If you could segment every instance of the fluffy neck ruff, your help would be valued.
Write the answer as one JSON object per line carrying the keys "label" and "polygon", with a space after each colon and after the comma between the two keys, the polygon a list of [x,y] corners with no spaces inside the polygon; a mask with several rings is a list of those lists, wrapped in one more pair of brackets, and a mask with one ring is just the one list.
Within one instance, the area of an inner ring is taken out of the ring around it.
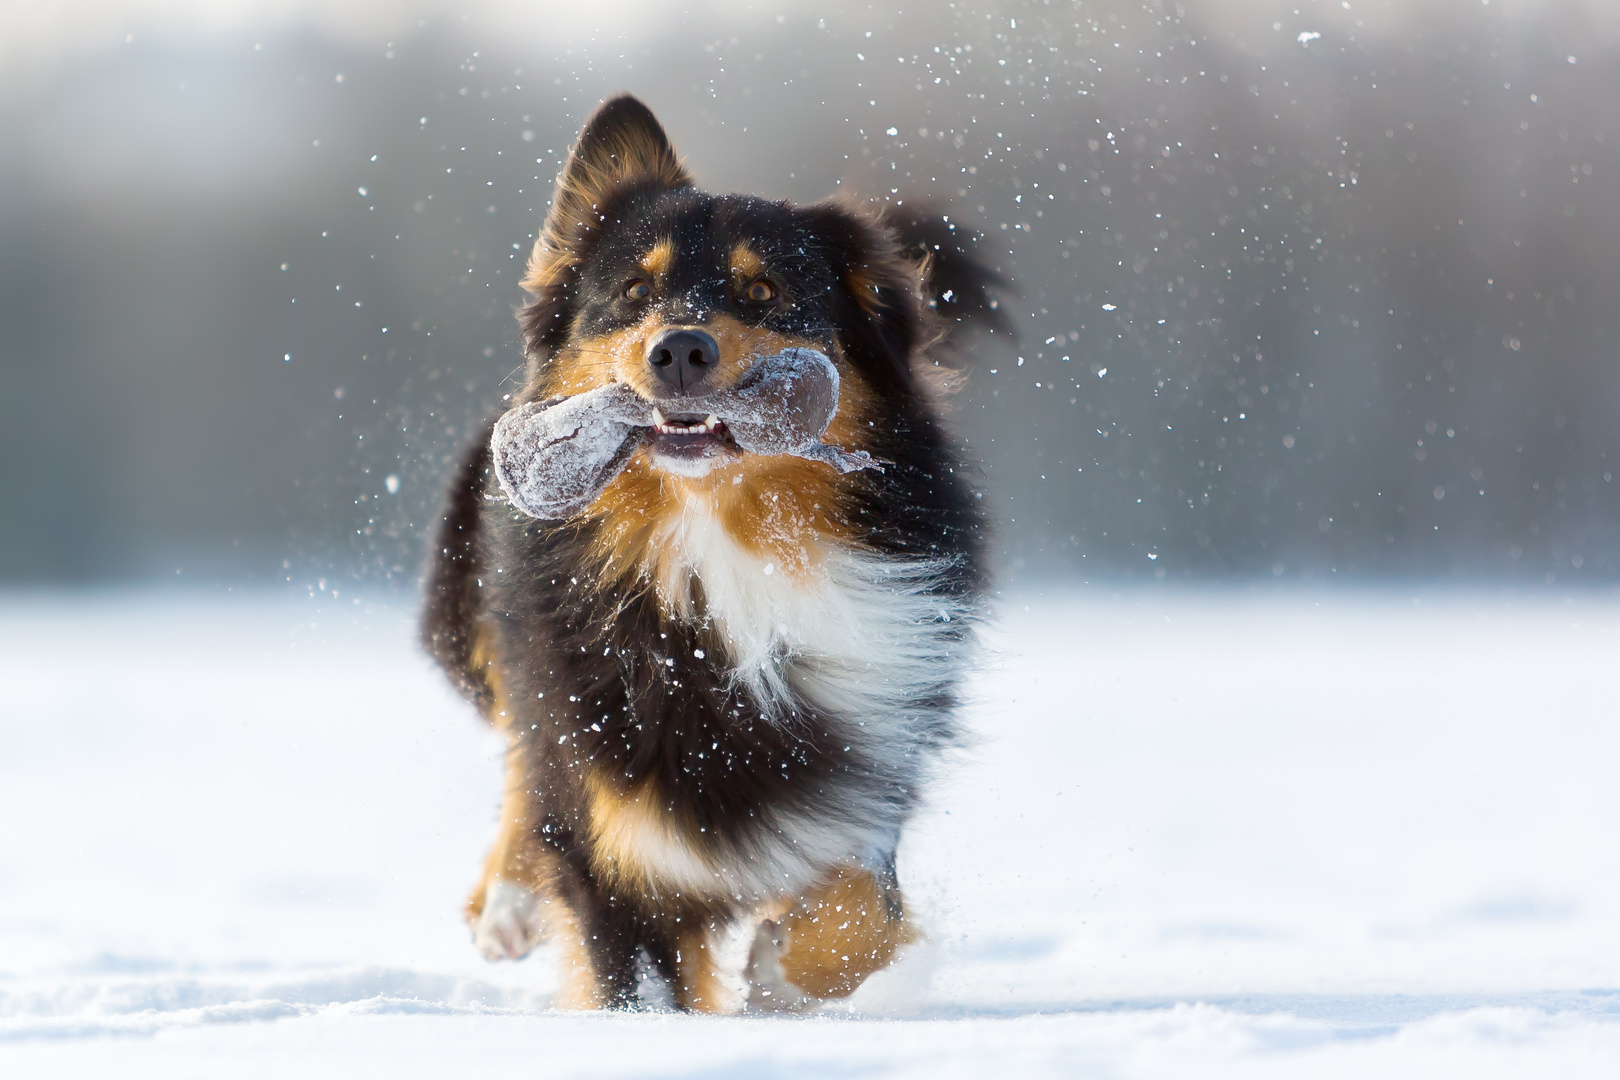
{"label": "fluffy neck ruff", "polygon": [[[663,522],[654,548],[659,556],[643,567],[666,613],[684,622],[709,625],[725,643],[733,679],[748,691],[768,716],[782,717],[802,703],[820,712],[846,716],[891,714],[896,722],[955,679],[947,661],[960,653],[971,614],[968,605],[939,588],[952,564],[947,560],[885,558],[803,529],[790,544],[743,544],[706,499],[690,498]],[[785,563],[778,553],[785,549],[796,557]]]}

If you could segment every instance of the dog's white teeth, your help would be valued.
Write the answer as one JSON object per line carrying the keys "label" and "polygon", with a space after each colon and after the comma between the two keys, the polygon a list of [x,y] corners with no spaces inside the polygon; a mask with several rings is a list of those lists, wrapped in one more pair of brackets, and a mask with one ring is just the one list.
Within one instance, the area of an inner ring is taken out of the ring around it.
{"label": "dog's white teeth", "polygon": [[685,435],[713,434],[721,422],[715,414],[708,414],[703,421],[692,421],[672,422],[655,406],[652,413],[653,429],[660,434]]}

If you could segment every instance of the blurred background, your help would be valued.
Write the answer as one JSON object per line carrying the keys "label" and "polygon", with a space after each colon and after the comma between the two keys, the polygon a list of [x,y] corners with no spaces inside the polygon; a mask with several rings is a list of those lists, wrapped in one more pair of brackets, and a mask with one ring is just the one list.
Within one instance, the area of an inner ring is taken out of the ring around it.
{"label": "blurred background", "polygon": [[984,340],[954,419],[981,459],[1003,579],[1298,580],[1432,578],[1564,585],[1617,578],[1620,377],[1611,336],[1620,308],[1620,8],[1600,0],[1224,0],[889,4],[382,2],[61,0],[0,6],[0,577],[11,584],[167,580],[416,585],[448,464],[521,367],[513,316],[523,261],[573,135],[598,99],[624,88],[651,103],[704,186],[809,202],[844,186],[877,198],[937,197],[983,232],[982,252],[1006,276],[1016,338]]}

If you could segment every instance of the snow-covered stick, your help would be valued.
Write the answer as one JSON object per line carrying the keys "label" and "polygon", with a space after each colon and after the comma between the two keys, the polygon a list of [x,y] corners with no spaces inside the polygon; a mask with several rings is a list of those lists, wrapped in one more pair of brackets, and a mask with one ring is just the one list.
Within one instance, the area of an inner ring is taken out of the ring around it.
{"label": "snow-covered stick", "polygon": [[712,413],[725,422],[737,446],[748,452],[763,455],[791,455],[824,462],[846,473],[881,466],[864,451],[849,452],[821,441],[836,412],[840,380],[836,367],[825,354],[807,348],[790,348],[779,354],[756,361],[737,387],[696,400],[671,402],[667,410]]}
{"label": "snow-covered stick", "polygon": [[522,405],[505,414],[496,424],[491,445],[497,479],[514,506],[536,518],[565,519],[589,506],[651,435],[655,406],[666,414],[714,415],[722,421],[738,449],[760,455],[790,455],[825,463],[845,473],[881,466],[864,451],[850,452],[821,441],[837,409],[839,376],[830,358],[814,349],[794,348],[755,361],[738,386],[700,397],[647,401],[619,382],[581,394]]}
{"label": "snow-covered stick", "polygon": [[581,394],[521,405],[502,416],[495,426],[491,444],[495,476],[513,505],[535,518],[566,519],[590,504],[623,468],[649,429],[639,421],[649,413],[646,405],[627,385],[617,383]]}

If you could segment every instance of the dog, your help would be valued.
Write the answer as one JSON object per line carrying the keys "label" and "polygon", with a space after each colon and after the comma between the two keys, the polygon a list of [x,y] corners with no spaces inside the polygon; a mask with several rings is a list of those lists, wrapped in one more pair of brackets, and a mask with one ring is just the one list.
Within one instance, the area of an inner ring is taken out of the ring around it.
{"label": "dog", "polygon": [[681,1010],[796,1009],[847,995],[919,935],[896,880],[895,846],[943,752],[959,742],[958,696],[986,600],[985,521],[960,447],[942,425],[944,385],[968,328],[1007,331],[997,274],[972,254],[973,234],[929,205],[893,205],[881,213],[848,197],[806,206],[700,191],[647,106],[620,95],[591,115],[561,173],[523,284],[530,298],[517,312],[528,366],[513,408],[622,384],[651,405],[738,386],[756,358],[802,348],[832,359],[837,405],[824,437],[877,466],[846,473],[821,461],[740,450],[719,418],[657,414],[617,473],[585,508],[559,521],[528,516],[492,480],[491,425],[469,448],[453,477],[426,586],[422,641],[458,687],[504,735],[509,746],[498,834],[465,912],[477,945],[490,959],[519,958],[547,940],[562,957],[561,1007],[638,1007],[655,985]]}

